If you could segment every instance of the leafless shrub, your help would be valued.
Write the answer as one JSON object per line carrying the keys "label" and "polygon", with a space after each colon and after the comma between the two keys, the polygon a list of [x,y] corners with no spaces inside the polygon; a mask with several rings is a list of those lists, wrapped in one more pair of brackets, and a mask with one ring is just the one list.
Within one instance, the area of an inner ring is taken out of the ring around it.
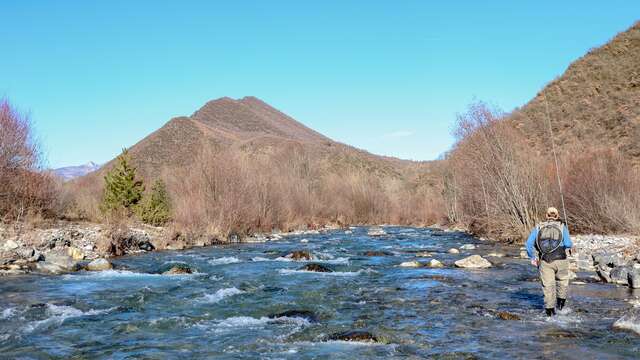
{"label": "leafless shrub", "polygon": [[55,196],[55,186],[51,176],[41,171],[41,155],[38,145],[33,136],[31,124],[29,118],[16,111],[6,100],[1,100],[0,105],[0,221],[22,220],[28,214],[51,215]]}

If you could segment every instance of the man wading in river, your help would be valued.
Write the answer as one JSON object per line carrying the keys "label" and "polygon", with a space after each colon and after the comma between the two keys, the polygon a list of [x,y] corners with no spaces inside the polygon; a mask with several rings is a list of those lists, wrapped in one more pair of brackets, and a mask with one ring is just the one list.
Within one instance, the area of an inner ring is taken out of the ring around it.
{"label": "man wading in river", "polygon": [[538,224],[532,231],[526,243],[527,252],[532,264],[538,267],[544,294],[544,303],[547,316],[555,315],[555,309],[562,310],[566,302],[569,279],[569,261],[567,258],[566,250],[571,248],[572,244],[567,227],[560,221],[558,209],[552,207],[547,210],[546,216],[547,221]]}

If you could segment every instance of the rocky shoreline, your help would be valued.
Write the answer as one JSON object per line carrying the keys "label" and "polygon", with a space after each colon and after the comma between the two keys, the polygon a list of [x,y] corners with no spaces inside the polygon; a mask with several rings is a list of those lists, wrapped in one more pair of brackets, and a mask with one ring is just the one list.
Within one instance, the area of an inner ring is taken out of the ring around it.
{"label": "rocky shoreline", "polygon": [[[112,268],[108,258],[138,253],[163,250],[176,250],[239,242],[263,242],[277,240],[289,235],[314,234],[334,229],[334,227],[286,233],[260,234],[243,239],[233,234],[224,241],[214,238],[202,237],[190,238],[176,233],[168,234],[168,230],[164,228],[145,226],[131,227],[110,227],[99,224],[78,223],[44,229],[33,229],[29,231],[17,231],[0,226],[0,276],[24,274],[34,272],[58,274],[80,270],[98,271]],[[571,260],[573,271],[591,272],[604,282],[640,289],[640,238],[632,236],[592,235],[576,235],[572,237],[574,244]],[[470,258],[455,264],[460,267],[488,267],[492,265],[484,259]],[[437,260],[424,264],[415,261],[402,264],[403,267],[441,267],[441,263]],[[385,236],[384,227],[377,226],[369,228],[369,236]],[[521,256],[525,258],[526,254],[521,252]],[[450,252],[459,250],[454,248]],[[502,254],[488,254],[498,256]]]}

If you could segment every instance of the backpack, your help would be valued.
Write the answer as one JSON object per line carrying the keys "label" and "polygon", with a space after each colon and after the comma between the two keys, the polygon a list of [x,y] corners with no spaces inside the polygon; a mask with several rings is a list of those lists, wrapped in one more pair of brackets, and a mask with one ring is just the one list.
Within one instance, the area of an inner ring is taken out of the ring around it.
{"label": "backpack", "polygon": [[555,260],[566,259],[566,253],[563,244],[563,224],[558,221],[549,221],[539,224],[538,235],[536,241],[536,247],[539,252],[542,260],[549,262]]}

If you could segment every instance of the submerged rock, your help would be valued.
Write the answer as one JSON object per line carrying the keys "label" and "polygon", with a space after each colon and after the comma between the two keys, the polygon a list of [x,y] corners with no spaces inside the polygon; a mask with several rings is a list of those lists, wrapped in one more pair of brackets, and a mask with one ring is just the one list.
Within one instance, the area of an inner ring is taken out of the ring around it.
{"label": "submerged rock", "polygon": [[417,261],[406,261],[408,262],[403,262],[398,266],[403,267],[411,267],[415,268],[424,266],[419,262]]}
{"label": "submerged rock", "polygon": [[362,254],[365,256],[373,257],[388,256],[392,255],[391,253],[383,251],[367,251]]}
{"label": "submerged rock", "polygon": [[455,264],[457,267],[464,268],[488,268],[492,266],[490,262],[478,255],[473,255],[466,258],[456,261]]}
{"label": "submerged rock", "polygon": [[448,250],[448,253],[451,254],[459,254],[460,252],[459,250],[455,248],[452,248]]}
{"label": "submerged rock", "polygon": [[188,265],[184,264],[178,264],[173,266],[168,270],[164,272],[163,271],[163,275],[174,275],[187,274],[191,274],[194,272],[193,271]]}
{"label": "submerged rock", "polygon": [[329,340],[336,341],[361,342],[377,343],[381,341],[379,341],[378,337],[369,332],[363,331],[348,331],[344,332],[331,334],[328,338]]}
{"label": "submerged rock", "polygon": [[286,255],[285,258],[288,258],[294,260],[313,260],[314,257],[312,255],[309,251],[303,250],[298,250]]}
{"label": "submerged rock", "polygon": [[92,271],[100,271],[109,270],[113,268],[113,265],[107,260],[103,258],[99,258],[90,262],[87,266],[87,270]]}
{"label": "submerged rock", "polygon": [[496,316],[499,318],[503,320],[513,320],[513,321],[517,320],[521,320],[521,317],[515,314],[510,313],[505,311],[501,311],[496,314]]}
{"label": "submerged rock", "polygon": [[386,231],[382,228],[380,227],[376,227],[374,228],[370,228],[368,231],[368,236],[370,236],[374,237],[387,235]]}
{"label": "submerged rock", "polygon": [[304,271],[319,272],[328,273],[333,272],[333,270],[324,265],[316,263],[312,263],[306,265],[299,269],[300,270]]}
{"label": "submerged rock", "polygon": [[275,318],[289,317],[290,318],[301,318],[305,319],[310,322],[317,322],[318,318],[313,312],[306,310],[290,310],[282,312],[269,315],[268,318],[274,319]]}

